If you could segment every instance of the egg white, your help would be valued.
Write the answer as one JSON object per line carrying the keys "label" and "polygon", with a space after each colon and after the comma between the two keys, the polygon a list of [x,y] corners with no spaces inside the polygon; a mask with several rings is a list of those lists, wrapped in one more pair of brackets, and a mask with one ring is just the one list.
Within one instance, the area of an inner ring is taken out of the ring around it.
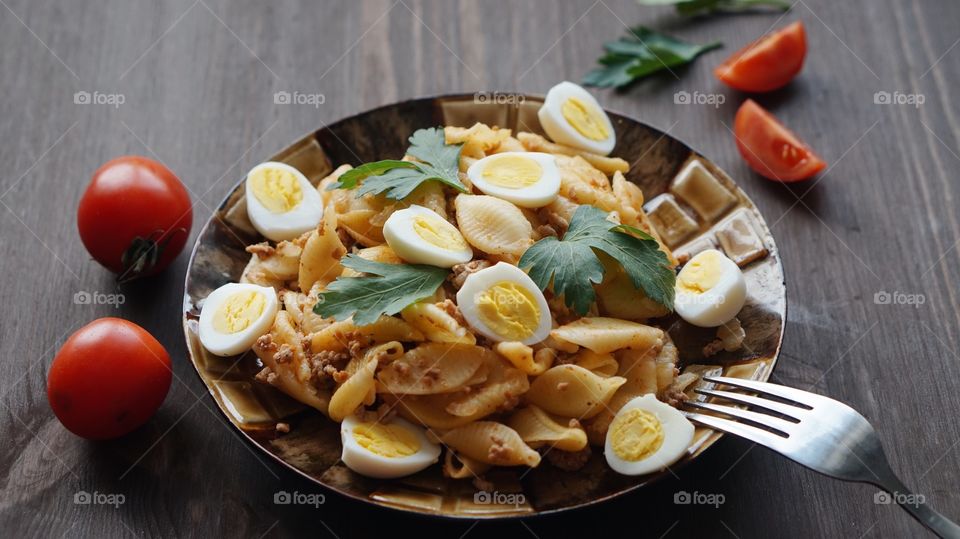
{"label": "egg white", "polygon": [[525,272],[516,266],[504,262],[500,262],[495,265],[476,272],[469,275],[457,294],[457,305],[466,322],[475,330],[486,337],[500,343],[506,339],[497,333],[484,322],[480,315],[477,305],[477,297],[491,287],[501,282],[510,282],[519,285],[527,290],[534,298],[539,309],[539,318],[537,327],[531,336],[519,342],[530,345],[543,341],[549,335],[551,328],[551,318],[549,308],[542,292]]}
{"label": "egg white", "polygon": [[414,434],[420,445],[419,450],[411,455],[400,457],[386,457],[370,451],[360,445],[353,436],[353,429],[362,422],[355,416],[348,416],[341,424],[342,460],[346,466],[355,472],[368,477],[385,479],[406,476],[420,471],[437,462],[441,451],[440,446],[430,441],[427,437],[424,429],[398,417],[392,419],[385,423],[389,425],[398,425]]}
{"label": "egg white", "polygon": [[[317,226],[323,215],[323,203],[320,195],[316,189],[299,170],[287,164],[278,162],[265,162],[254,167],[247,175],[245,198],[248,216],[255,229],[268,239],[274,241],[289,240],[295,238]],[[265,207],[254,194],[251,184],[251,180],[255,172],[264,168],[280,169],[288,171],[294,175],[303,195],[300,203],[290,210],[284,213],[274,213]]]}
{"label": "egg white", "polygon": [[[588,91],[578,85],[568,81],[563,81],[550,89],[547,94],[544,103],[538,111],[538,115],[542,128],[551,139],[555,142],[601,155],[608,155],[613,149],[616,143],[616,137],[613,125],[605,111]],[[562,106],[571,96],[597,109],[609,135],[606,139],[599,140],[593,140],[582,135],[567,121],[562,112]]]}
{"label": "egg white", "polygon": [[389,247],[402,259],[408,262],[418,264],[426,264],[447,268],[470,261],[473,257],[473,250],[463,238],[465,247],[461,249],[447,249],[433,244],[423,239],[414,228],[414,219],[419,216],[435,219],[449,226],[452,231],[462,238],[462,234],[456,228],[437,213],[428,208],[416,205],[412,205],[408,208],[393,212],[384,223],[383,230],[383,235]]}
{"label": "egg white", "polygon": [[[691,324],[700,327],[716,327],[724,324],[735,318],[745,303],[746,297],[746,282],[741,270],[734,262],[718,251],[710,249],[698,254],[686,263],[685,269],[690,263],[709,252],[720,254],[721,276],[716,285],[700,294],[694,294],[677,286],[675,298],[675,310],[682,319]],[[684,275],[682,268],[677,281]]]}
{"label": "egg white", "polygon": [[[536,208],[548,205],[557,198],[560,187],[560,174],[553,156],[549,154],[537,152],[504,152],[485,157],[474,163],[469,167],[467,174],[472,184],[483,193],[503,199],[521,207]],[[535,184],[518,188],[512,188],[494,184],[484,178],[484,172],[488,165],[503,157],[515,155],[531,159],[541,167],[541,175]]]}
{"label": "egg white", "polygon": [[617,455],[613,449],[612,429],[608,429],[604,447],[604,452],[608,465],[616,472],[626,475],[641,475],[655,472],[670,466],[682,457],[692,441],[694,433],[694,426],[680,411],[659,400],[651,393],[629,400],[617,413],[614,420],[631,409],[639,409],[653,414],[661,424],[663,439],[661,446],[646,458],[635,461],[628,461]]}
{"label": "egg white", "polygon": [[[202,345],[211,353],[218,356],[230,356],[242,353],[250,349],[259,337],[267,333],[271,328],[279,308],[279,304],[276,292],[273,288],[246,283],[228,283],[216,289],[203,300],[198,327],[199,337]],[[260,315],[244,329],[235,333],[225,334],[216,330],[213,325],[213,320],[216,312],[225,301],[234,294],[247,291],[262,293],[265,298],[264,308]]]}

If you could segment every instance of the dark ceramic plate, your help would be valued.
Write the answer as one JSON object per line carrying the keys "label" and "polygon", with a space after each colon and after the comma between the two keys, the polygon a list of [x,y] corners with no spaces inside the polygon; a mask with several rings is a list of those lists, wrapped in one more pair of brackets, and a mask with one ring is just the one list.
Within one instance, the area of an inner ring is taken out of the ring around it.
{"label": "dark ceramic plate", "polygon": [[[389,481],[370,479],[354,473],[339,462],[340,447],[339,425],[265,385],[253,382],[260,365],[252,351],[240,357],[221,358],[206,354],[197,337],[198,302],[220,285],[238,280],[249,258],[243,247],[262,240],[249,224],[243,202],[244,184],[240,179],[201,231],[192,254],[185,282],[183,324],[191,361],[222,412],[251,443],[282,464],[325,487],[357,500],[406,511],[453,517],[480,518],[538,514],[580,507],[606,500],[638,488],[670,472],[632,478],[616,474],[606,466],[601,450],[596,450],[586,467],[576,472],[564,472],[545,463],[532,471],[505,469],[490,476],[499,491],[523,493],[523,503],[504,505],[475,503],[476,490],[470,481],[445,479],[437,465],[408,478]],[[768,380],[781,344],[786,305],[782,269],[774,241],[754,205],[724,172],[679,141],[657,129],[616,113],[610,113],[617,134],[617,145],[612,154],[632,163],[627,178],[641,187],[650,206],[668,200],[669,206],[681,209],[697,227],[673,242],[676,254],[713,244],[725,248],[746,238],[729,234],[733,218],[740,217],[740,232],[752,233],[759,249],[741,263],[750,290],[746,306],[739,316],[747,335],[741,350],[713,355],[708,363],[728,376]],[[342,162],[352,164],[402,156],[409,136],[416,129],[440,125],[469,126],[477,122],[542,133],[536,113],[543,97],[527,96],[522,102],[507,104],[476,99],[473,94],[418,99],[382,107],[339,121],[306,136],[270,158],[295,166],[315,183]],[[729,195],[730,207],[706,220],[680,197],[669,194],[672,178],[692,159],[700,160]],[[679,346],[682,368],[704,369],[701,350],[715,335],[669,319],[662,322]],[[694,459],[720,437],[719,433],[699,428],[683,464]],[[279,436],[274,425],[281,420],[291,425],[291,432]]]}

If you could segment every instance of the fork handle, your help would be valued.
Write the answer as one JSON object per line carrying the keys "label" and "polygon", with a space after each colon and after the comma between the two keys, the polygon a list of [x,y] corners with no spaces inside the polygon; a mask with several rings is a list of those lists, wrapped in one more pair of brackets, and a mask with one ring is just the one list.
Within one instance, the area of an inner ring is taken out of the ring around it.
{"label": "fork handle", "polygon": [[914,517],[918,521],[940,537],[952,539],[960,539],[960,526],[942,515],[933,509],[923,500],[909,490],[891,470],[886,470],[890,473],[882,474],[886,476],[881,480],[872,483],[889,493],[894,501]]}

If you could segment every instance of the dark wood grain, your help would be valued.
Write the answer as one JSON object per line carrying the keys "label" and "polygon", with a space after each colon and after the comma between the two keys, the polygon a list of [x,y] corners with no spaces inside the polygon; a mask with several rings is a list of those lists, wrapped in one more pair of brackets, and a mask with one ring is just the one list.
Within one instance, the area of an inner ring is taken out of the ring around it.
{"label": "dark wood grain", "polygon": [[[874,502],[874,488],[829,480],[744,441],[727,438],[673,479],[604,505],[555,517],[496,523],[448,522],[412,517],[351,503],[329,494],[321,507],[273,504],[276,491],[317,492],[311,484],[269,463],[241,441],[216,410],[186,359],[179,319],[186,256],[153,281],[126,287],[124,306],[74,305],[75,292],[114,292],[111,276],[87,257],[76,233],[74,207],[93,169],[123,152],[152,155],[172,168],[190,188],[196,202],[194,234],[243,171],[303,134],[338,118],[401,98],[478,89],[542,93],[560,79],[576,80],[591,67],[602,42],[641,22],[695,41],[722,40],[727,50],[710,53],[692,66],[619,92],[599,91],[604,105],[670,131],[729,171],[763,211],[781,250],[788,286],[788,325],[775,380],[837,397],[862,411],[877,426],[894,468],[938,510],[960,519],[960,397],[955,380],[960,379],[960,217],[956,208],[960,194],[960,114],[954,88],[960,69],[960,5],[947,1],[799,1],[787,15],[759,14],[680,20],[668,9],[641,8],[630,0],[530,1],[270,2],[207,0],[66,3],[7,0],[0,10],[0,161],[0,269],[0,335],[0,530],[23,536],[293,535],[360,536],[392,532],[553,537],[594,531],[612,521],[646,536],[915,536],[924,532],[903,511]],[[174,357],[175,384],[159,414],[143,428],[119,441],[92,444],[67,433],[51,414],[45,398],[45,374],[57,348],[71,331],[98,316],[127,317],[155,333]],[[800,19],[807,27],[810,50],[802,75],[788,87],[758,99],[824,155],[832,167],[818,180],[790,187],[767,182],[749,172],[738,156],[728,127],[743,96],[720,86],[710,70],[725,54],[773,26]],[[323,105],[274,105],[273,93],[282,90],[325,94]],[[73,103],[74,92],[122,93],[126,102],[117,108]],[[679,90],[725,95],[720,108],[673,104]],[[720,507],[673,504],[676,491],[723,494]],[[923,94],[920,107],[874,104],[875,91]],[[125,495],[119,507],[74,504],[78,491]],[[877,305],[873,296],[882,291],[924,295],[924,305]]]}

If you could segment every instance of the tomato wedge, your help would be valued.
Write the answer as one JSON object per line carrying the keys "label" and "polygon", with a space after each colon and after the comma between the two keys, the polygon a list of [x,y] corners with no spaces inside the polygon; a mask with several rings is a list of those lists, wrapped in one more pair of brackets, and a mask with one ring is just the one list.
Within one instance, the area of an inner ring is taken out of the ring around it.
{"label": "tomato wedge", "polygon": [[751,168],[759,174],[769,179],[784,182],[791,182],[807,179],[826,168],[826,162],[813,152],[813,150],[783,125],[771,114],[749,98],[740,107],[734,120],[734,132],[738,149],[743,158]]}
{"label": "tomato wedge", "polygon": [[803,23],[798,21],[770,34],[766,35],[735,53],[715,69],[714,73],[719,80],[736,89],[748,92],[765,92],[781,88],[791,81],[801,69],[806,55],[806,38]]}

